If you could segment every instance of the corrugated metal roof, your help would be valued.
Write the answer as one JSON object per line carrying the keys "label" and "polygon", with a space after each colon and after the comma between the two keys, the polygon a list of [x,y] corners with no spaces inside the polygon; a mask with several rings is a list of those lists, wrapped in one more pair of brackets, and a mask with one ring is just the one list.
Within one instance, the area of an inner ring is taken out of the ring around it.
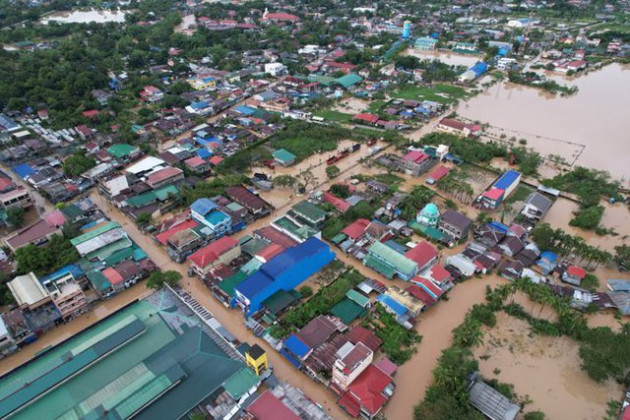
{"label": "corrugated metal roof", "polygon": [[395,269],[404,273],[413,273],[417,268],[417,264],[413,261],[397,252],[381,242],[375,242],[369,249],[370,253],[377,256],[388,263],[392,265]]}

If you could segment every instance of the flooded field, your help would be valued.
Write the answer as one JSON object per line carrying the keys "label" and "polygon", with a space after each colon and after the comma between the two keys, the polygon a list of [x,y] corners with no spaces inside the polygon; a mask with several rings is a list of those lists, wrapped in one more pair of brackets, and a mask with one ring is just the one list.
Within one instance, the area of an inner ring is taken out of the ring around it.
{"label": "flooded field", "polygon": [[[479,361],[480,370],[483,376],[489,379],[495,378],[502,382],[514,385],[515,392],[521,397],[527,397],[533,402],[525,407],[525,411],[542,411],[549,419],[600,419],[605,415],[608,400],[619,398],[622,392],[621,386],[611,380],[603,383],[597,383],[581,370],[578,354],[578,344],[570,338],[562,337],[547,337],[530,334],[530,328],[527,323],[500,312],[497,316],[497,326],[486,332],[484,344],[475,350],[475,355]],[[489,356],[488,360],[480,360],[481,356]]]}
{"label": "flooded field", "polygon": [[91,10],[81,10],[62,12],[56,12],[41,19],[41,24],[47,24],[53,21],[61,24],[78,23],[124,23],[125,21],[126,12],[119,10],[101,10],[93,9]]}
{"label": "flooded field", "polygon": [[355,114],[360,113],[366,110],[369,106],[371,102],[353,97],[349,97],[342,100],[335,105],[334,110],[345,113],[350,114]]}
{"label": "flooded field", "polygon": [[449,65],[471,67],[483,58],[483,57],[472,55],[459,54],[447,52],[435,51],[422,51],[411,48],[407,48],[402,54],[416,57],[422,59],[437,60]]}
{"label": "flooded field", "polygon": [[527,140],[527,144],[545,155],[554,154],[562,156],[570,163],[609,171],[615,178],[622,179],[626,185],[630,180],[630,170],[627,164],[630,149],[625,124],[630,106],[630,65],[611,64],[600,70],[564,82],[578,86],[580,92],[570,97],[552,96],[537,89],[505,83],[499,83],[461,105],[457,111],[460,115],[471,120],[484,122],[494,126],[490,132]]}

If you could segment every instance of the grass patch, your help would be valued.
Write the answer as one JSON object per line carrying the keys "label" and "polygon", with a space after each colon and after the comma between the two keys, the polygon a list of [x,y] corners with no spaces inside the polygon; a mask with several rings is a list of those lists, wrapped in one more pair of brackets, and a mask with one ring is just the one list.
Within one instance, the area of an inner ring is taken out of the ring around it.
{"label": "grass patch", "polygon": [[371,102],[368,107],[368,111],[371,113],[376,113],[380,111],[386,103],[384,101],[380,100],[376,100],[376,101]]}
{"label": "grass patch", "polygon": [[433,86],[406,86],[393,93],[392,96],[397,98],[409,100],[429,100],[445,104],[452,103],[468,96],[466,90],[460,87],[447,84],[437,84]]}
{"label": "grass patch", "polygon": [[375,333],[383,342],[382,351],[396,364],[401,365],[408,361],[417,350],[415,344],[420,343],[422,338],[414,329],[408,330],[403,327],[395,320],[394,316],[388,313],[379,305],[376,307],[375,316],[365,321],[365,326],[371,327]]}
{"label": "grass patch", "polygon": [[275,149],[285,149],[292,153],[297,157],[298,162],[316,153],[330,152],[336,150],[338,141],[345,138],[351,138],[352,134],[349,130],[336,126],[326,126],[301,122],[290,123],[285,130],[277,133],[271,137],[270,142],[271,146]]}
{"label": "grass patch", "polygon": [[322,110],[315,111],[313,115],[323,118],[326,120],[342,123],[347,123],[351,121],[353,117],[353,115],[329,109],[322,109]]}

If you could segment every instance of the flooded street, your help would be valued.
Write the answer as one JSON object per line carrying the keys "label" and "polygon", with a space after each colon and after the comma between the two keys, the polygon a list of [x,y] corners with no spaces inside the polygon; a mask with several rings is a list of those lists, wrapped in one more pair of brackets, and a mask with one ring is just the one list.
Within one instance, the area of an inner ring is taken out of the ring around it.
{"label": "flooded street", "polygon": [[608,171],[617,179],[623,179],[626,186],[630,180],[630,169],[627,164],[630,153],[630,143],[625,125],[630,107],[630,65],[611,64],[598,71],[564,81],[564,83],[577,86],[580,90],[576,95],[568,97],[552,96],[538,89],[501,82],[459,106],[458,113],[463,117],[492,125],[497,132],[505,134],[508,138],[514,136],[518,139],[525,138],[528,146],[534,148],[545,155],[554,154],[562,156],[570,163]]}
{"label": "flooded street", "polygon": [[[486,332],[483,346],[475,348],[475,356],[479,361],[480,371],[484,377],[490,379],[495,378],[502,382],[514,385],[515,392],[521,397],[528,396],[533,402],[525,407],[525,411],[534,411],[539,410],[545,413],[546,418],[555,419],[578,419],[599,420],[605,415],[608,400],[618,398],[623,391],[622,387],[612,380],[601,383],[596,382],[580,369],[580,360],[578,354],[578,343],[568,337],[549,337],[530,334],[530,326],[524,321],[514,318],[500,311],[497,315],[497,326]],[[479,359],[483,356],[491,356],[486,360]]]}

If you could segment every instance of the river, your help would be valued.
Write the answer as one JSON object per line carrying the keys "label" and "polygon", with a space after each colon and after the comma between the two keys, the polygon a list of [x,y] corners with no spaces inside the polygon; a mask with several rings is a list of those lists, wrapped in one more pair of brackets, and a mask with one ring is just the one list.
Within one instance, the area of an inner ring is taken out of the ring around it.
{"label": "river", "polygon": [[578,94],[569,97],[553,96],[538,89],[502,82],[493,86],[459,106],[458,114],[466,118],[492,125],[495,131],[508,137],[525,138],[528,146],[536,149],[545,155],[554,154],[563,156],[569,163],[607,171],[617,179],[622,179],[627,186],[630,181],[630,168],[627,163],[630,155],[630,143],[625,125],[630,109],[630,65],[611,64],[600,70],[576,77],[564,78],[564,84],[578,86]]}

